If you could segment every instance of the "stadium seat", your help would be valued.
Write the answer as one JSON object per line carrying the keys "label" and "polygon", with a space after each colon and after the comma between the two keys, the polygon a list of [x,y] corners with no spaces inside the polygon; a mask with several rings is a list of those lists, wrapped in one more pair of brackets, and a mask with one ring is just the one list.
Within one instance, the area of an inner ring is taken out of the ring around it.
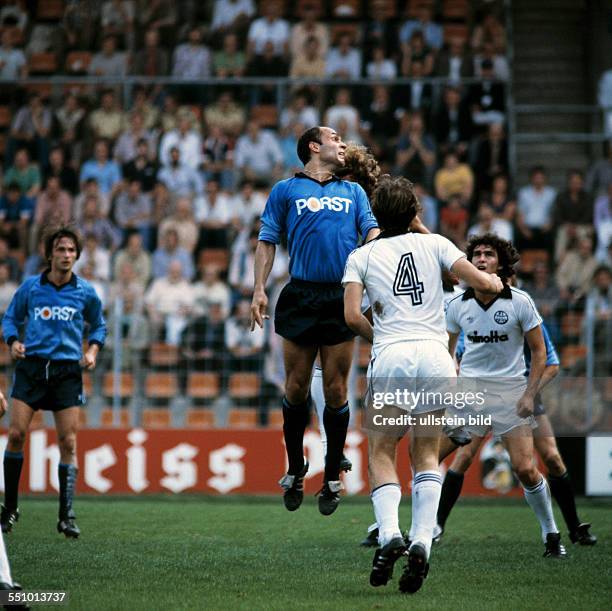
{"label": "stadium seat", "polygon": [[213,399],[218,396],[220,389],[220,382],[218,373],[198,372],[193,372],[188,375],[187,392],[187,396],[193,399]]}
{"label": "stadium seat", "polygon": [[586,346],[581,345],[577,346],[566,346],[562,348],[561,357],[561,366],[564,368],[569,368],[576,364],[580,360],[586,358],[587,350]]}
{"label": "stadium seat", "polygon": [[396,3],[394,0],[378,0],[378,2],[368,2],[369,18],[393,19],[397,16]]}
{"label": "stadium seat", "polygon": [[92,59],[92,54],[84,51],[72,51],[67,56],[65,69],[68,74],[85,74]]}
{"label": "stadium seat", "polygon": [[283,414],[281,409],[273,409],[269,411],[268,418],[268,427],[273,428],[283,428]]}
{"label": "stadium seat", "polygon": [[455,23],[445,24],[443,27],[444,43],[448,44],[452,39],[459,38],[465,41],[467,41],[469,37],[469,29],[467,25]]}
{"label": "stadium seat", "polygon": [[53,53],[45,52],[43,53],[36,53],[31,55],[28,61],[28,68],[31,75],[48,75],[57,72],[57,68],[58,68],[56,55]]}
{"label": "stadium seat", "polygon": [[27,94],[38,94],[42,99],[47,100],[51,98],[53,88],[51,83],[33,83],[27,84],[24,88]]}
{"label": "stadium seat", "polygon": [[317,20],[324,14],[323,0],[298,0],[294,6],[294,16],[300,20],[304,19],[305,15],[305,8],[315,8]]}
{"label": "stadium seat", "polygon": [[144,409],[142,413],[142,425],[147,428],[168,428],[171,424],[171,415],[169,409],[158,408],[156,409]]}
{"label": "stadium seat", "polygon": [[259,123],[260,127],[271,128],[277,128],[279,119],[277,107],[273,104],[267,104],[263,105],[257,105],[252,107],[251,112],[251,118]]}
{"label": "stadium seat", "polygon": [[226,271],[229,265],[230,254],[229,250],[220,248],[206,248],[201,250],[198,256],[198,266],[200,269],[204,266],[209,265],[216,265],[220,267],[222,271]]}
{"label": "stadium seat", "polygon": [[254,408],[231,408],[228,413],[228,427],[233,428],[249,428],[257,426],[257,410]]}
{"label": "stadium seat", "polygon": [[442,9],[442,18],[445,20],[467,21],[469,14],[469,4],[468,0],[443,0]]}
{"label": "stadium seat", "polygon": [[[133,378],[132,373],[121,373],[120,375],[119,390],[119,398],[124,399],[131,397],[134,389]],[[111,372],[105,374],[103,385],[103,395],[106,397],[113,397],[115,390],[114,386],[115,380],[115,374]]]}
{"label": "stadium seat", "polygon": [[168,400],[176,396],[178,391],[178,386],[176,376],[174,373],[163,373],[158,372],[147,374],[145,382],[145,396],[149,399],[159,399]]}
{"label": "stadium seat", "polygon": [[12,119],[12,113],[10,107],[6,106],[0,106],[0,129],[4,129],[9,127],[11,123]]}
{"label": "stadium seat", "polygon": [[360,0],[332,0],[332,16],[335,18],[351,18],[353,19],[361,17],[361,4]]}
{"label": "stadium seat", "polygon": [[[101,413],[100,424],[101,427],[113,427],[113,408],[104,408]],[[129,409],[121,408],[119,412],[119,427],[130,427],[130,418]]]}
{"label": "stadium seat", "polygon": [[260,386],[260,379],[258,374],[254,373],[233,373],[229,379],[229,394],[231,398],[240,399],[256,398],[259,394]]}
{"label": "stadium seat", "polygon": [[406,17],[410,19],[416,19],[420,17],[419,12],[420,8],[424,6],[429,6],[433,10],[435,4],[435,0],[410,0],[405,4],[407,4]]}
{"label": "stadium seat", "polygon": [[58,21],[62,19],[64,14],[65,6],[64,0],[38,0],[36,11],[36,17],[37,21]]}
{"label": "stadium seat", "polygon": [[175,367],[178,363],[178,348],[175,346],[169,345],[162,342],[157,342],[150,345],[149,350],[149,364],[155,368],[166,368]]}
{"label": "stadium seat", "polygon": [[538,249],[528,249],[522,251],[520,254],[520,272],[523,274],[532,274],[537,264],[543,264],[548,265],[549,255],[546,250]]}
{"label": "stadium seat", "polygon": [[215,414],[211,410],[204,408],[195,408],[193,409],[189,409],[186,414],[186,426],[192,428],[209,428],[214,427],[215,421]]}
{"label": "stadium seat", "polygon": [[582,330],[583,315],[581,313],[573,312],[566,312],[561,319],[561,331],[564,338],[573,339],[580,337]]}

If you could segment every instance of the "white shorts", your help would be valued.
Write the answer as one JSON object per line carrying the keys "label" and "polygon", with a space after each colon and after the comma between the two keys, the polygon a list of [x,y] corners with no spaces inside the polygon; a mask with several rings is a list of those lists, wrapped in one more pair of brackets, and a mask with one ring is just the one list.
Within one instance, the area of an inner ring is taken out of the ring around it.
{"label": "white shorts", "polygon": [[444,409],[447,405],[440,401],[442,394],[453,388],[456,377],[455,367],[451,356],[442,343],[434,340],[411,340],[403,342],[397,342],[372,351],[372,359],[368,368],[368,400],[378,397],[386,405],[393,405],[416,414],[424,413]]}

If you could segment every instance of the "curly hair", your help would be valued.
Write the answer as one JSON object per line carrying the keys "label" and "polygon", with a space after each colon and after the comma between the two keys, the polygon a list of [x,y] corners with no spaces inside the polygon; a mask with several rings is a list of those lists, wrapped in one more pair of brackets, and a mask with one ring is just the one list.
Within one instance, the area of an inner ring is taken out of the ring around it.
{"label": "curly hair", "polygon": [[44,245],[45,260],[49,261],[52,256],[54,247],[60,239],[65,237],[71,239],[74,243],[77,253],[77,259],[79,258],[82,251],[82,240],[80,234],[74,225],[61,225],[57,226],[50,226],[46,228],[41,239]]}
{"label": "curly hair", "polygon": [[358,183],[364,190],[370,199],[378,183],[381,176],[381,170],[379,165],[373,154],[365,147],[353,142],[349,142],[345,151],[345,166],[336,172],[338,176]]}
{"label": "curly hair", "polygon": [[497,252],[499,268],[497,272],[502,281],[506,282],[517,273],[515,268],[520,258],[519,253],[510,241],[505,240],[492,233],[485,233],[487,234],[473,236],[469,239],[466,250],[467,257],[468,261],[471,261],[476,247],[480,245],[484,245],[492,247]]}
{"label": "curly hair", "polygon": [[420,210],[419,202],[414,190],[414,185],[407,179],[403,177],[392,177],[384,174],[379,181],[372,195],[372,210],[381,229],[386,234],[400,234],[408,232],[409,227]]}

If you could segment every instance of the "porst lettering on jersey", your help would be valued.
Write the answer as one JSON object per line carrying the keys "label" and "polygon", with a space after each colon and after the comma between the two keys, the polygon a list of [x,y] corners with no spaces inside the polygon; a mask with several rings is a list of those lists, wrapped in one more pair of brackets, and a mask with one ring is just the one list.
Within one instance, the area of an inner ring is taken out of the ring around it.
{"label": "porst lettering on jersey", "polygon": [[34,319],[37,320],[49,321],[50,320],[71,321],[73,320],[76,313],[77,313],[77,309],[72,307],[66,306],[61,307],[59,306],[43,306],[34,308]]}
{"label": "porst lettering on jersey", "polygon": [[350,205],[353,203],[351,199],[337,196],[330,197],[328,196],[318,197],[300,198],[295,200],[296,211],[298,216],[307,211],[315,213],[325,209],[335,212],[344,212],[348,214],[350,209]]}

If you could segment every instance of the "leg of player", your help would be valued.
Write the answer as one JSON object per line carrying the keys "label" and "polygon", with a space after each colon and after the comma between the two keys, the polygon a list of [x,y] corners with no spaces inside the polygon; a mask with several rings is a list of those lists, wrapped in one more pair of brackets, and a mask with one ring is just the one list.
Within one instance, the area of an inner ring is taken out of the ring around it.
{"label": "leg of player", "polygon": [[0,524],[3,533],[10,532],[19,518],[18,499],[18,489],[23,460],[23,450],[27,434],[34,412],[28,405],[17,399],[12,398],[8,436],[8,440],[4,456],[4,469],[5,491],[4,503],[0,515]]}
{"label": "leg of player", "polygon": [[464,480],[464,475],[472,463],[480,447],[484,438],[479,436],[473,435],[470,442],[464,446],[458,447],[451,441],[447,438],[444,444],[445,449],[448,449],[448,444],[453,444],[457,451],[455,456],[449,468],[446,473],[442,487],[441,495],[437,513],[437,522],[434,532],[434,541],[439,542],[444,532],[446,522],[453,508],[461,493]]}
{"label": "leg of player", "polygon": [[533,510],[541,526],[542,538],[545,544],[545,557],[562,558],[566,557],[565,547],[560,543],[560,535],[553,514],[550,491],[546,480],[536,467],[533,459],[534,451],[534,445],[531,430],[528,426],[523,425],[513,429],[508,433],[502,436],[503,443],[510,456],[512,467],[523,487],[525,499]]}
{"label": "leg of player", "polygon": [[283,342],[286,377],[286,394],[283,400],[283,430],[288,462],[288,473],[278,482],[284,490],[283,496],[285,507],[290,511],[296,511],[303,502],[303,482],[308,469],[308,463],[304,460],[303,449],[303,441],[304,433],[310,419],[310,411],[311,399],[309,395],[311,373],[318,348],[316,345],[310,346],[301,346],[284,338]]}
{"label": "leg of player", "polygon": [[392,575],[394,563],[407,551],[399,526],[399,506],[401,499],[401,489],[397,472],[395,459],[398,440],[396,436],[379,433],[371,433],[368,440],[369,450],[368,454],[369,478],[372,489],[371,497],[378,528],[378,542],[379,546],[374,555],[372,569],[370,576],[370,584],[375,587],[386,585]]}
{"label": "leg of player", "polygon": [[347,382],[350,369],[354,345],[354,341],[350,340],[339,344],[328,346],[321,346],[320,351],[323,374],[323,385],[326,404],[324,412],[324,424],[327,440],[327,448],[323,486],[319,495],[319,511],[324,515],[329,515],[334,512],[338,505],[340,498],[339,493],[342,488],[340,480],[340,471],[350,414],[347,398]]}
{"label": "leg of player", "polygon": [[[408,561],[399,584],[400,591],[407,593],[414,593],[420,589],[429,569],[429,558],[434,528],[436,523],[436,511],[440,498],[442,482],[438,464],[441,426],[422,425],[417,422],[411,429],[412,463],[414,475],[413,483],[412,534],[411,544],[408,553]],[[444,409],[432,413],[434,418],[444,416]]]}
{"label": "leg of player", "polygon": [[569,474],[558,449],[551,424],[547,415],[546,414],[535,417],[538,424],[537,432],[534,436],[535,448],[542,459],[548,470],[548,480],[550,489],[553,496],[560,508],[569,531],[570,540],[581,545],[593,545],[597,542],[597,538],[589,532],[590,524],[581,522],[577,514],[574,492]]}
{"label": "leg of player", "polygon": [[73,509],[74,491],[78,472],[76,456],[77,435],[79,416],[79,407],[71,407],[54,412],[60,455],[60,463],[58,467],[58,472],[60,488],[59,495],[59,508],[57,530],[68,538],[79,538],[80,530],[75,521],[76,516]]}

